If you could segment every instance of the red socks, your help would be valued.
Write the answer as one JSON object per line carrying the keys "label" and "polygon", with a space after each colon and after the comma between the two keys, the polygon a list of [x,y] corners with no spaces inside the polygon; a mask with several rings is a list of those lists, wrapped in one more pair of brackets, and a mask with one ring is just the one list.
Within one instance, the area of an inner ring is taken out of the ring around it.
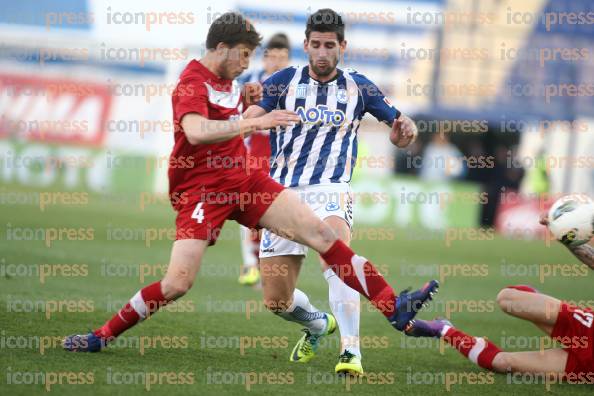
{"label": "red socks", "polygon": [[481,367],[489,370],[493,370],[492,364],[495,357],[501,350],[494,344],[485,338],[479,337],[472,337],[459,330],[446,325],[442,331],[442,335],[445,341],[452,345],[455,348],[463,355],[473,362]]}
{"label": "red socks", "polygon": [[163,296],[161,289],[161,282],[159,281],[145,287],[135,294],[129,302],[115,315],[99,329],[95,330],[95,334],[101,337],[106,338],[116,337],[128,329],[155,312],[162,306],[166,305],[169,301]]}
{"label": "red socks", "polygon": [[[395,295],[393,289],[371,263],[364,258],[356,255],[344,242],[337,239],[327,252],[321,255],[326,262],[341,279],[349,286],[367,298],[379,310],[389,319],[393,314],[395,309]],[[118,337],[117,336],[158,310],[162,306],[169,302],[162,294],[160,281],[147,286],[135,294],[132,298],[122,309],[100,328],[94,333],[104,338]]]}
{"label": "red socks", "polygon": [[348,286],[357,291],[364,296],[379,310],[388,318],[393,315],[395,307],[395,295],[393,289],[371,263],[364,258],[355,254],[342,240],[336,240],[329,250],[320,255],[332,269]]}

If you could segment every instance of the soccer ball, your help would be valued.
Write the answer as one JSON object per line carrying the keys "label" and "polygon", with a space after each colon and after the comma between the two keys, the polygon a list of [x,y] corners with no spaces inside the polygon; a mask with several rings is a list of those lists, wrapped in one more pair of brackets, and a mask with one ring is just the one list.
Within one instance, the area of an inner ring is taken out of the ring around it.
{"label": "soccer ball", "polygon": [[594,201],[585,195],[568,195],[560,198],[553,204],[548,213],[549,228],[554,237],[566,245],[573,247],[587,243],[594,235]]}

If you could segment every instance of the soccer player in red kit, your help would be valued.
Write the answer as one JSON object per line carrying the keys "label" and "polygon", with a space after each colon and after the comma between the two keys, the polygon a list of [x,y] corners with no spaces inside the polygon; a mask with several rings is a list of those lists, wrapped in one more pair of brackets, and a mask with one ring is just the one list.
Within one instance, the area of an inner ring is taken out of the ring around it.
{"label": "soccer player in red kit", "polygon": [[[124,307],[102,326],[87,334],[67,336],[63,344],[65,349],[72,351],[98,352],[115,337],[156,312],[163,306],[183,296],[192,286],[207,247],[214,244],[226,219],[232,219],[249,228],[263,227],[315,249],[344,282],[367,298],[390,322],[396,329],[402,331],[409,326],[418,311],[438,289],[436,280],[413,292],[403,291],[397,297],[392,288],[368,260],[356,254],[333,233],[295,193],[285,189],[262,171],[249,169],[243,138],[254,131],[289,125],[300,120],[294,112],[278,109],[252,119],[242,119],[242,96],[234,79],[248,67],[251,53],[262,39],[250,22],[237,13],[228,12],[222,15],[211,24],[206,41],[207,52],[203,58],[191,61],[182,73],[173,97],[174,122],[179,126],[175,133],[175,145],[171,154],[169,174],[171,200],[177,213],[176,224],[177,231],[168,268],[164,278],[139,290]],[[316,310],[303,293],[297,302],[292,298],[299,268],[291,268],[284,277],[278,277],[274,285],[264,284],[267,307],[279,316],[307,327],[315,334],[323,335],[335,330],[335,320],[332,315]],[[401,135],[403,139],[411,139],[411,132],[403,128]],[[269,287],[274,287],[274,293],[266,292]]]}
{"label": "soccer player in red kit", "polygon": [[[501,350],[498,346],[485,338],[468,335],[444,319],[437,319],[432,321],[414,320],[405,333],[410,336],[442,338],[475,364],[492,371],[503,373],[508,372],[521,374],[528,373],[545,377],[545,381],[594,384],[594,311],[589,308],[583,308],[541,293],[532,287],[525,285],[516,285],[503,288],[497,296],[497,303],[505,313],[531,322],[550,337],[560,343],[562,347],[536,351],[509,352]],[[570,251],[587,266],[594,270],[594,248],[590,245],[584,244],[577,246],[567,246]],[[546,213],[541,216],[540,224],[549,225]]]}

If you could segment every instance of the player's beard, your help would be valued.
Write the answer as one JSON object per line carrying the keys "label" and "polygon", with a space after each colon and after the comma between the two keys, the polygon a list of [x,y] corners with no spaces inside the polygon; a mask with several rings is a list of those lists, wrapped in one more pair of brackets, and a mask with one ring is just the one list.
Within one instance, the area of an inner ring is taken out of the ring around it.
{"label": "player's beard", "polygon": [[228,66],[223,66],[221,69],[220,76],[225,79],[232,80],[233,80],[239,76],[243,71],[243,69],[239,69],[232,67],[234,66],[226,65]]}
{"label": "player's beard", "polygon": [[233,80],[239,76],[244,70],[239,64],[239,61],[233,56],[237,57],[237,55],[229,51],[224,61],[221,65],[219,74],[223,79]]}
{"label": "player's beard", "polygon": [[333,73],[338,63],[338,59],[328,59],[327,61],[327,65],[324,67],[318,67],[313,59],[310,57],[309,61],[309,65],[313,72],[319,77],[326,77]]}

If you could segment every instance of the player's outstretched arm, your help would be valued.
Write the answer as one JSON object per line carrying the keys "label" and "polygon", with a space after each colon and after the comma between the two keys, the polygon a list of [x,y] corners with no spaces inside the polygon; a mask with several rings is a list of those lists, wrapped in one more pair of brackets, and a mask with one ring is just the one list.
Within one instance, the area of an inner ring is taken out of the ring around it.
{"label": "player's outstretched arm", "polygon": [[207,144],[216,143],[228,140],[238,136],[247,136],[257,130],[274,128],[278,126],[286,126],[298,122],[299,118],[297,114],[293,112],[284,110],[276,110],[259,117],[247,119],[233,120],[210,120],[196,113],[190,113],[185,115],[180,123],[189,142],[194,145],[199,144]]}
{"label": "player's outstretched arm", "polygon": [[[584,244],[577,246],[566,246],[576,258],[589,267],[594,270],[594,247],[588,244]],[[545,212],[541,214],[539,221],[543,226],[548,226],[548,222],[547,213]]]}
{"label": "player's outstretched arm", "polygon": [[400,148],[404,148],[413,143],[416,139],[418,132],[417,126],[413,120],[394,107],[377,86],[363,75],[355,72],[353,75],[357,83],[364,100],[365,106],[364,110],[372,115],[379,121],[391,128],[389,138],[392,144]]}
{"label": "player's outstretched arm", "polygon": [[247,119],[250,118],[256,118],[266,114],[266,110],[263,108],[257,105],[250,105],[243,114],[243,118]]}

